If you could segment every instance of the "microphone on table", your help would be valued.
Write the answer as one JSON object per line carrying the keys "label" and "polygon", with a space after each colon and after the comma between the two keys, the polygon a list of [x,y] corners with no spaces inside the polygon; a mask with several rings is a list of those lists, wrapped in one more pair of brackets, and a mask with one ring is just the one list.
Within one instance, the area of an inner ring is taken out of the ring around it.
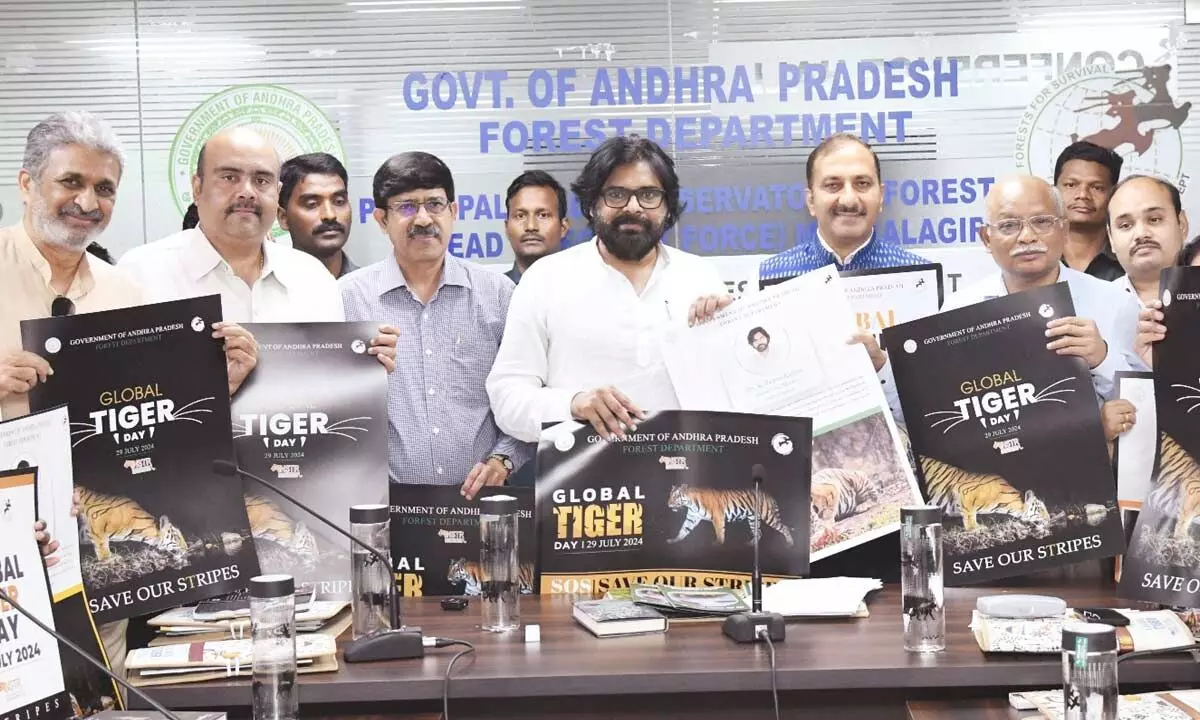
{"label": "microphone on table", "polygon": [[[761,639],[760,632],[766,632],[771,641],[782,641],[785,637],[786,627],[784,619],[781,614],[762,612],[762,577],[759,554],[759,538],[761,534],[761,520],[758,533],[753,534],[753,567],[751,579],[751,611],[732,615],[726,618],[722,627],[722,633],[739,643],[752,643]],[[761,507],[761,485],[767,473],[763,465],[755,464],[752,468],[752,481],[754,485],[755,508]]]}
{"label": "microphone on table", "polygon": [[232,461],[217,459],[211,464],[215,473],[229,477],[243,477],[270,489],[348,539],[371,555],[386,568],[389,580],[390,619],[391,628],[362,636],[345,645],[344,656],[347,662],[359,662],[418,658],[424,656],[424,642],[420,627],[400,628],[399,600],[390,560],[387,556],[355,537],[328,518],[303,503],[274,484],[243,469]]}
{"label": "microphone on table", "polygon": [[80,657],[98,669],[133,695],[145,702],[169,720],[181,720],[178,716],[142,691],[133,686],[106,667],[104,663],[94,657],[89,653],[62,634],[40,621],[34,614],[20,606],[4,590],[0,588],[0,599],[53,638],[61,645],[65,645]]}

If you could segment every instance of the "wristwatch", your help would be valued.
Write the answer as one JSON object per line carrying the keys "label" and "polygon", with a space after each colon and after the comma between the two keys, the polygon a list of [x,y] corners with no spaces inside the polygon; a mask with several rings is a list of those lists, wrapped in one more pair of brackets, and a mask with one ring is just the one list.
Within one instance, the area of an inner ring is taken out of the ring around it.
{"label": "wristwatch", "polygon": [[514,463],[512,461],[507,455],[499,454],[493,454],[488,457],[488,460],[495,459],[499,461],[506,471],[508,476],[512,475],[515,469]]}

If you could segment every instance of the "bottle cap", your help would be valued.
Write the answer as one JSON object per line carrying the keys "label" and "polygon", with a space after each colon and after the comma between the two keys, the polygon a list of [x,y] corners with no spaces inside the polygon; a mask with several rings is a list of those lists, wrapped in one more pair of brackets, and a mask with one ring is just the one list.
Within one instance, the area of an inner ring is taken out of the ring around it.
{"label": "bottle cap", "polygon": [[901,506],[901,525],[921,525],[940,524],[942,521],[942,509],[938,506]]}
{"label": "bottle cap", "polygon": [[377,524],[389,521],[390,509],[388,505],[376,504],[366,504],[362,505],[355,505],[350,507],[350,522],[354,524]]}
{"label": "bottle cap", "polygon": [[1114,626],[1096,623],[1068,623],[1063,626],[1062,643],[1063,650],[1080,654],[1099,652],[1117,651],[1118,643]]}
{"label": "bottle cap", "polygon": [[977,600],[976,609],[981,613],[992,617],[1017,619],[1062,618],[1067,606],[1063,599],[1049,596],[1014,594],[981,596]]}
{"label": "bottle cap", "polygon": [[481,515],[489,515],[498,516],[516,514],[518,511],[518,499],[510,495],[492,495],[479,498]]}
{"label": "bottle cap", "polygon": [[294,595],[295,591],[294,577],[284,574],[275,574],[273,575],[262,575],[254,577],[250,580],[250,593],[252,598],[265,599],[281,598]]}

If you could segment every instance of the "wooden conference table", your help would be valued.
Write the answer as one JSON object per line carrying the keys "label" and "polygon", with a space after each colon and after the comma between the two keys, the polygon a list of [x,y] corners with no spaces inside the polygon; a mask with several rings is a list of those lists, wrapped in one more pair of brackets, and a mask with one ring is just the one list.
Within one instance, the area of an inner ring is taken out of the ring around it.
{"label": "wooden conference table", "polygon": [[[598,639],[572,621],[569,596],[523,597],[522,622],[541,625],[541,643],[525,644],[523,633],[495,635],[479,631],[475,604],[465,612],[443,612],[436,598],[410,599],[404,605],[406,624],[421,626],[426,634],[468,640],[478,652],[457,662],[449,693],[452,718],[505,718],[595,720],[620,717],[661,718],[774,718],[768,652],[765,645],[739,645],[722,636],[719,623],[674,624],[667,634]],[[924,657],[903,650],[898,586],[889,586],[871,597],[869,619],[789,622],[786,641],[777,645],[777,679],[785,718],[908,718],[907,702],[983,699],[1005,700],[1010,689],[1061,687],[1061,661],[1057,655],[984,656],[967,627],[977,596],[1002,592],[1034,592],[1062,597],[1073,607],[1131,606],[1114,599],[1111,584],[1094,581],[1027,587],[947,589],[947,651]],[[302,718],[425,718],[440,712],[445,669],[456,648],[429,649],[424,659],[364,664],[341,663],[338,672],[300,676]],[[233,717],[249,717],[251,694],[248,679],[157,687],[149,691],[168,707],[224,709]],[[1168,684],[1200,687],[1200,667],[1188,653],[1169,657],[1137,659],[1121,665],[1122,692],[1164,688]]]}

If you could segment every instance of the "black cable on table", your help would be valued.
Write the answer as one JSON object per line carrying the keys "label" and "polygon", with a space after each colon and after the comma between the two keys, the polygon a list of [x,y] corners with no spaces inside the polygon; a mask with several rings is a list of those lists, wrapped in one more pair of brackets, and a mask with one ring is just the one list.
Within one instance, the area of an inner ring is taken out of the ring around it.
{"label": "black cable on table", "polygon": [[462,646],[465,648],[454,655],[449,662],[444,675],[443,694],[443,709],[442,720],[450,720],[449,703],[450,682],[453,669],[457,661],[464,656],[475,652],[475,648],[470,642],[446,638],[435,638],[434,647]]}
{"label": "black cable on table", "polygon": [[769,652],[769,656],[771,675],[771,684],[773,699],[775,716],[776,720],[780,720],[780,713],[777,686],[776,667],[776,659],[775,648],[767,630],[765,628],[758,631],[758,637],[764,640],[767,644]]}

